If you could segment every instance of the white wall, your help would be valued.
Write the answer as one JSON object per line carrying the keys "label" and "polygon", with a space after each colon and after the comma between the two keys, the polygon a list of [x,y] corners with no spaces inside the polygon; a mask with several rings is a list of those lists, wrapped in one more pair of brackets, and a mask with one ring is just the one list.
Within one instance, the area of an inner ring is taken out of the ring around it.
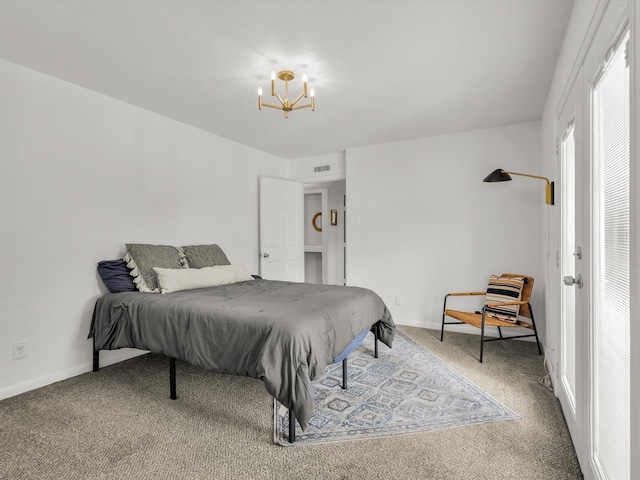
{"label": "white wall", "polygon": [[[483,183],[482,179],[496,168],[540,175],[540,123],[533,122],[522,124],[348,150],[346,160],[348,206],[347,217],[347,284],[367,287],[377,292],[389,307],[396,323],[440,329],[445,293],[456,291],[485,290],[490,274],[525,273],[535,277],[532,305],[540,331],[544,333],[544,294],[545,286],[543,245],[547,236],[548,207],[544,201],[544,181],[517,177],[511,182]],[[477,333],[477,329],[466,326],[446,328]],[[395,305],[396,294],[402,296],[402,305]],[[471,304],[477,305],[478,297]]]}
{"label": "white wall", "polygon": [[[252,272],[258,272],[258,175],[288,177],[288,162],[141,109],[1,60],[0,64],[0,266],[0,399],[91,369],[91,341],[87,339],[93,305],[104,288],[95,270],[98,260],[121,258],[127,242],[174,244],[219,243],[233,262],[245,262]],[[21,340],[28,340],[28,358],[12,360],[12,343]],[[104,354],[106,361],[118,355]]]}

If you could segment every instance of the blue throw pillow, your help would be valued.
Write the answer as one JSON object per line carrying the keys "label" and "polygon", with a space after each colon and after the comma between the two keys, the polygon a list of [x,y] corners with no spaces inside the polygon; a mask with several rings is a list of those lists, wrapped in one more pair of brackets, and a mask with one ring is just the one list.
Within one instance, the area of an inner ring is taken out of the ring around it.
{"label": "blue throw pillow", "polygon": [[121,260],[99,261],[97,269],[99,274],[107,289],[112,293],[132,291],[138,291],[133,281],[133,277],[129,275],[130,270],[127,266],[125,261],[120,259]]}

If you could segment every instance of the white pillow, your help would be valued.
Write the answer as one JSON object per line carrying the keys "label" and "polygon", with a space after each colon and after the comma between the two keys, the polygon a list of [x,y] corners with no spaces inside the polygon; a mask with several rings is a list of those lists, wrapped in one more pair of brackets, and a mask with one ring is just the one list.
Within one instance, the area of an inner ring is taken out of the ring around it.
{"label": "white pillow", "polygon": [[197,269],[192,268],[188,269],[172,269],[153,267],[153,269],[156,273],[161,293],[169,293],[184,290],[196,289],[229,284],[254,279],[249,273],[247,267],[243,264],[236,264],[234,265],[223,265],[208,267]]}

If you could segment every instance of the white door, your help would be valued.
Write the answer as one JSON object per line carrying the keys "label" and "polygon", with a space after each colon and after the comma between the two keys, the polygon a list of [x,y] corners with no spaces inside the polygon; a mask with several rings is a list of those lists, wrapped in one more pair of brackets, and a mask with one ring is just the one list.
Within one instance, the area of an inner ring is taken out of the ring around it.
{"label": "white door", "polygon": [[260,177],[259,182],[260,214],[260,274],[264,279],[304,282],[304,241],[303,224],[304,206],[303,185],[298,182],[268,177]]}
{"label": "white door", "polygon": [[561,403],[566,421],[581,465],[588,464],[587,438],[588,434],[587,421],[589,402],[587,397],[588,373],[588,295],[586,289],[582,288],[588,276],[588,259],[583,256],[589,251],[588,238],[584,234],[588,220],[589,192],[585,188],[588,183],[588,160],[585,154],[585,122],[583,106],[583,78],[581,70],[558,118],[558,148],[560,179],[560,189],[556,204],[560,210],[561,226],[559,261],[561,274],[559,351],[558,380],[555,390]]}

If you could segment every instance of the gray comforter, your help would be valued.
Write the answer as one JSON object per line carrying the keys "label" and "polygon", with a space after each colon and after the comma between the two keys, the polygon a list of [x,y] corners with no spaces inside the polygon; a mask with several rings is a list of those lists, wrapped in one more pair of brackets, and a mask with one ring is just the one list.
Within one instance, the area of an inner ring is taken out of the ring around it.
{"label": "gray comforter", "polygon": [[217,372],[247,376],[263,380],[267,391],[285,406],[292,409],[303,429],[313,413],[313,390],[311,381],[322,375],[325,368],[364,330],[370,328],[381,341],[391,347],[396,327],[383,301],[372,291],[362,288],[257,280],[216,287],[165,294],[130,292],[103,295],[97,300],[89,337],[94,337],[96,350],[134,347],[184,360],[196,366]]}

